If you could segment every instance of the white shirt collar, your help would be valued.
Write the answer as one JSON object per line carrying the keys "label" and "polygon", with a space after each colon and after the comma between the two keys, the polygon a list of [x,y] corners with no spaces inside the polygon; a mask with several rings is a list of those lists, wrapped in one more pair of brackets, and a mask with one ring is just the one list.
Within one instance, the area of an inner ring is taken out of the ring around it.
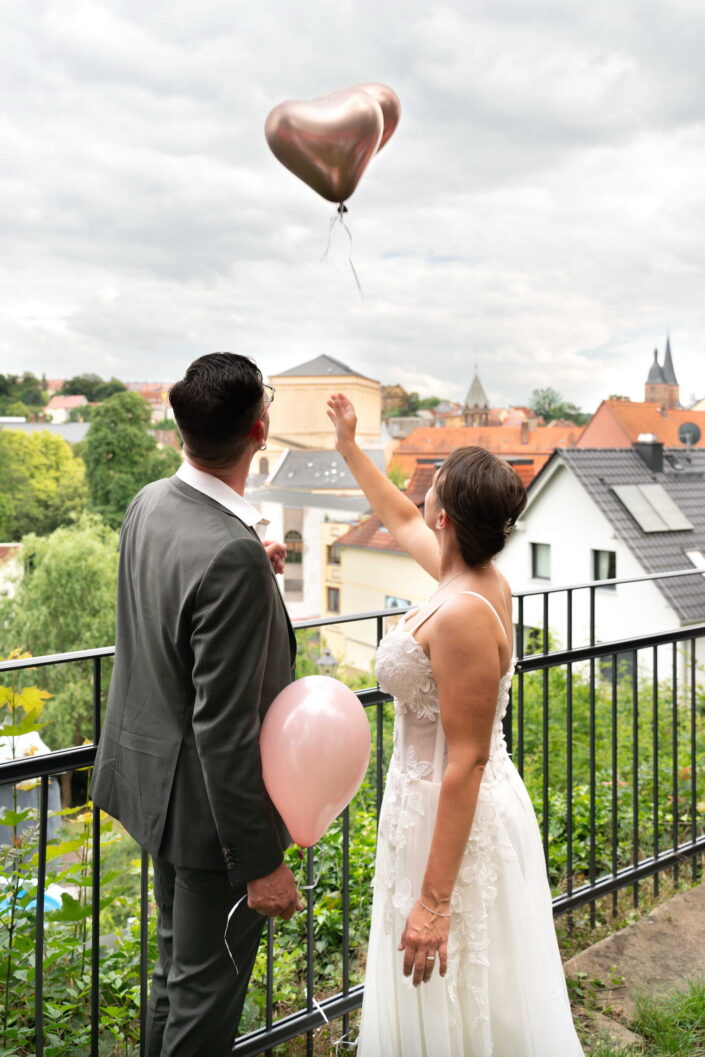
{"label": "white shirt collar", "polygon": [[269,522],[261,516],[260,512],[238,493],[227,485],[220,479],[197,468],[184,460],[175,475],[190,486],[213,499],[239,518],[248,527],[259,525],[266,526]]}

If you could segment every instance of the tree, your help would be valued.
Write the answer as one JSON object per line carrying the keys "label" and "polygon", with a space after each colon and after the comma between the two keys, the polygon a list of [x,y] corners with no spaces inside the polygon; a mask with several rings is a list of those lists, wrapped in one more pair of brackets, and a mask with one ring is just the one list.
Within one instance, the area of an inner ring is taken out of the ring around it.
{"label": "tree", "polygon": [[44,406],[47,401],[44,382],[30,372],[25,372],[21,377],[17,375],[0,375],[0,415],[13,414],[8,409],[11,405],[19,403],[27,407],[38,408]]}
{"label": "tree", "polygon": [[[15,648],[29,651],[36,656],[112,645],[115,640],[115,596],[118,555],[118,536],[97,517],[85,513],[76,524],[58,529],[48,536],[27,535],[21,540],[25,571],[14,596],[0,611],[0,655],[5,655]],[[92,703],[90,664],[71,663],[43,669],[42,685],[54,695],[45,707],[43,718],[49,722],[43,738],[55,749],[83,742],[83,738],[91,735]],[[103,686],[107,687],[109,665],[105,664]],[[30,673],[31,680],[36,681],[36,673]]]}
{"label": "tree", "polygon": [[97,374],[89,372],[76,376],[64,382],[61,391],[62,395],[84,395],[89,402],[102,402],[117,393],[126,391],[126,387],[119,379],[113,378],[106,382]]}
{"label": "tree", "polygon": [[404,490],[408,484],[409,476],[399,465],[391,465],[387,472],[388,479],[400,489]]}
{"label": "tree", "polygon": [[108,524],[115,528],[121,524],[126,508],[139,490],[150,482],[173,474],[181,463],[179,454],[172,449],[158,450],[155,439],[150,432],[150,408],[137,393],[121,392],[110,397],[94,411],[83,451],[86,467],[91,509],[100,514]]}
{"label": "tree", "polygon": [[60,526],[74,521],[85,509],[88,497],[83,462],[75,456],[69,444],[60,437],[45,431],[30,433],[18,430],[4,429],[0,431],[0,494],[4,498],[0,508],[0,540],[18,540],[26,533],[32,531],[40,535],[49,533]]}
{"label": "tree", "polygon": [[395,409],[389,412],[388,417],[403,417],[415,415],[419,410],[435,408],[441,402],[440,398],[434,396],[421,399],[416,391],[408,394],[399,406]]}
{"label": "tree", "polygon": [[10,417],[22,417],[27,418],[30,413],[28,406],[18,399],[10,403],[7,404],[4,409],[4,415]]}
{"label": "tree", "polygon": [[579,425],[583,425],[590,419],[590,415],[582,411],[573,403],[565,402],[558,391],[550,387],[533,390],[528,404],[533,413],[547,422],[559,419],[564,419],[572,421]]}

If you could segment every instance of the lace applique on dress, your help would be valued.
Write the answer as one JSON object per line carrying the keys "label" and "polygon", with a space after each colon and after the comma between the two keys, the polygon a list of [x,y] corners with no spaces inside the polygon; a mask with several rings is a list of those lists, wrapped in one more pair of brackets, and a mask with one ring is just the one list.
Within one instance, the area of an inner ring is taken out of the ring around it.
{"label": "lace applique on dress", "polygon": [[420,718],[436,721],[439,714],[438,691],[432,675],[430,662],[417,640],[407,631],[402,628],[395,628],[380,642],[376,662],[376,674],[379,686],[394,698],[396,712],[403,714],[410,710]]}
{"label": "lace applique on dress", "polygon": [[[406,860],[409,831],[426,812],[429,783],[438,790],[442,778],[431,759],[419,759],[418,743],[424,746],[425,754],[436,761],[445,759],[437,740],[446,741],[439,720],[438,694],[430,662],[417,640],[402,628],[394,628],[379,646],[376,671],[380,686],[395,698],[394,754],[389,768],[379,829],[379,849],[374,886],[384,892],[384,926],[387,933],[394,927],[395,913],[407,916],[419,892],[412,892]],[[488,963],[488,913],[496,897],[496,882],[503,858],[514,854],[511,846],[502,847],[487,785],[501,778],[509,762],[501,721],[506,709],[513,668],[501,679],[489,757],[478,798],[474,820],[451,903],[453,921],[449,938],[447,983],[449,996],[455,1000],[460,985],[482,995],[484,983],[476,977]],[[478,1005],[478,1024],[485,1019],[485,1011]]]}

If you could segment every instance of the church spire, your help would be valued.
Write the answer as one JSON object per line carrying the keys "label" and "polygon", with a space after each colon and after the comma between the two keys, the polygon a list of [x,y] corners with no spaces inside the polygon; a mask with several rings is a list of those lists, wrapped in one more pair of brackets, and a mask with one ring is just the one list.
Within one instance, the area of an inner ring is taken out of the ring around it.
{"label": "church spire", "polygon": [[663,367],[663,373],[666,384],[671,385],[677,385],[679,384],[676,377],[673,365],[670,343],[670,334],[667,338]]}
{"label": "church spire", "polygon": [[477,369],[477,364],[475,364],[475,373],[466,397],[463,412],[463,421],[466,426],[484,426],[488,425],[489,409],[489,402],[485,390],[480,381]]}
{"label": "church spire", "polygon": [[489,402],[486,394],[478,375],[476,366],[475,373],[466,397],[465,404],[465,408],[479,408],[484,409],[489,408]]}

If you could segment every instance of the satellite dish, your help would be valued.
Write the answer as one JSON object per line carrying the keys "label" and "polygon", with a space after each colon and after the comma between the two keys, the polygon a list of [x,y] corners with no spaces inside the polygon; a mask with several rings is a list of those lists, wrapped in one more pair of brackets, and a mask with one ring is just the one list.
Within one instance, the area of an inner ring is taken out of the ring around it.
{"label": "satellite dish", "polygon": [[701,438],[701,430],[695,423],[689,422],[685,422],[678,428],[678,438],[682,444],[689,448],[697,444]]}

